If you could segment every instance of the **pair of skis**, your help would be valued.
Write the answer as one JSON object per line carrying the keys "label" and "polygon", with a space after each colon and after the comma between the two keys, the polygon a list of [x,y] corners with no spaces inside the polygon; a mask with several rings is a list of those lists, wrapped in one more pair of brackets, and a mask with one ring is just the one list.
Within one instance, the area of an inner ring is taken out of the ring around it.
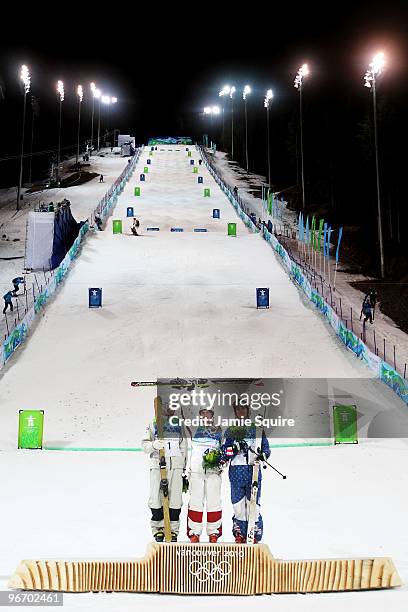
{"label": "pair of skis", "polygon": [[[164,538],[166,543],[170,543],[172,539],[170,518],[169,495],[169,488],[165,450],[160,448],[159,453],[160,483],[160,487],[162,502],[164,521]],[[157,435],[159,440],[164,440],[164,434],[163,411],[162,401],[160,397],[156,397],[154,401],[155,416],[157,428]]]}

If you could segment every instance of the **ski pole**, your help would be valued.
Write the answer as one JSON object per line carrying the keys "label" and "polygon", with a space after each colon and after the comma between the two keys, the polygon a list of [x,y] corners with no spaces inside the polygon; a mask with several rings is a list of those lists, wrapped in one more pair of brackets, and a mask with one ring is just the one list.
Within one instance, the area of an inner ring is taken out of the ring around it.
{"label": "ski pole", "polygon": [[[266,464],[273,469],[280,475],[281,475],[283,479],[286,479],[286,475],[284,475],[265,459],[261,459],[262,462]],[[253,449],[253,448],[248,446],[249,450],[256,455],[259,456],[260,452],[261,454],[261,449],[258,449],[258,453],[256,453]]]}

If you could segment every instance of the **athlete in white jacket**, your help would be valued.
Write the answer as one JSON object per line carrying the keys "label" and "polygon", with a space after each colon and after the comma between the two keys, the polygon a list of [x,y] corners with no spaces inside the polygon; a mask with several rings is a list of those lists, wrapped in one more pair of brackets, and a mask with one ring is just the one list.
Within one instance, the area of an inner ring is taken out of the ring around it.
{"label": "athlete in white jacket", "polygon": [[221,458],[221,445],[222,435],[221,428],[212,425],[214,414],[212,410],[200,410],[200,415],[203,420],[203,425],[198,426],[192,436],[191,444],[189,489],[190,497],[188,511],[188,525],[187,534],[192,543],[199,542],[203,527],[203,513],[205,504],[207,511],[207,519],[206,528],[210,543],[215,543],[222,534],[221,485],[222,466],[219,462]]}
{"label": "athlete in white jacket", "polygon": [[169,493],[170,518],[172,534],[172,541],[177,541],[179,530],[179,518],[182,505],[183,473],[186,467],[187,443],[183,428],[179,425],[170,426],[168,422],[164,424],[164,440],[158,440],[157,425],[154,419],[147,428],[142,443],[144,452],[150,454],[150,494],[148,504],[151,511],[151,528],[155,541],[164,542],[164,517],[160,487],[159,450],[164,448],[165,452]]}

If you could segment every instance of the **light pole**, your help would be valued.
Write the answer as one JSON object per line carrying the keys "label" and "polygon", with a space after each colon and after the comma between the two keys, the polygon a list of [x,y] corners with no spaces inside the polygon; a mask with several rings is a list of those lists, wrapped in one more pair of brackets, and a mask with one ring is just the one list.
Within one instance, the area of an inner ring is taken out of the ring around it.
{"label": "light pole", "polygon": [[203,108],[204,115],[206,115],[210,116],[211,133],[210,136],[214,135],[213,134],[213,115],[219,115],[221,111],[220,112],[220,107],[215,105],[216,106],[207,106]]}
{"label": "light pole", "polygon": [[[107,105],[107,116],[108,114],[107,120],[107,124],[108,132],[109,134],[110,126],[110,108],[111,104],[116,104],[117,102],[117,97],[112,97],[108,95],[104,95],[100,97],[103,104]],[[113,147],[114,145],[114,135],[113,137]]]}
{"label": "light pole", "polygon": [[267,124],[267,149],[268,171],[268,187],[271,188],[271,176],[270,153],[270,132],[269,111],[271,102],[273,98],[273,93],[271,89],[266,91],[266,96],[264,100],[264,107],[266,108]]}
{"label": "light pole", "polygon": [[[113,105],[117,103],[117,97],[113,96],[112,98],[111,96],[111,104]],[[115,145],[115,129],[112,130],[113,138],[113,148]]]}
{"label": "light pole", "polygon": [[231,101],[231,153],[231,158],[233,161],[234,157],[234,100],[233,96],[236,90],[235,86],[231,86],[229,94]]}
{"label": "light pole", "polygon": [[19,184],[18,182],[17,197],[16,210],[19,210],[19,206],[21,190],[22,186],[23,164],[24,144],[25,126],[26,104],[26,98],[30,88],[31,79],[28,67],[22,64],[20,72],[20,78],[23,83],[24,89],[23,113],[22,134],[20,161]]}
{"label": "light pole", "polygon": [[58,187],[59,184],[59,177],[60,161],[61,139],[62,114],[62,103],[64,100],[65,93],[64,92],[64,84],[60,79],[57,84],[57,92],[59,95],[59,118],[58,141],[57,164],[56,177],[56,181]]}
{"label": "light pole", "polygon": [[380,260],[381,278],[385,278],[385,263],[382,224],[382,214],[380,189],[379,166],[378,141],[377,118],[377,109],[376,88],[377,78],[383,71],[385,64],[385,60],[384,53],[380,52],[375,55],[364,76],[364,83],[366,87],[370,88],[372,92],[373,106],[374,132],[375,163],[376,169],[377,208],[378,224],[378,232],[380,251]]}
{"label": "light pole", "polygon": [[39,109],[38,98],[31,96],[32,119],[31,126],[31,131],[30,152],[29,175],[29,179],[28,181],[31,185],[32,179],[32,162],[33,150],[34,134],[34,130],[35,118],[38,117]]}
{"label": "light pole", "polygon": [[[222,145],[224,150],[225,148],[225,121],[224,117],[225,111],[225,104],[223,99],[222,110]],[[230,94],[230,89],[231,89],[229,85],[226,85],[221,89],[218,96],[224,98]]]}
{"label": "light pole", "polygon": [[78,166],[80,149],[80,130],[81,110],[81,106],[83,98],[83,89],[82,85],[78,85],[77,89],[78,101],[78,121],[77,142],[77,147],[76,162],[78,168]]}
{"label": "light pole", "polygon": [[95,98],[96,86],[94,82],[91,82],[90,87],[92,95],[92,103],[91,124],[91,140],[90,155],[92,155],[93,147],[93,141],[94,121],[94,116]]}
{"label": "light pole", "polygon": [[248,147],[248,131],[247,110],[247,96],[251,93],[251,89],[249,85],[245,85],[243,92],[243,96],[245,112],[245,141],[246,161],[246,165],[247,175],[249,172],[249,168]]}
{"label": "light pole", "polygon": [[98,122],[97,143],[97,150],[99,153],[100,145],[100,120],[101,100],[101,92],[99,89],[95,89],[94,94],[94,99],[95,97],[98,101]]}
{"label": "light pole", "polygon": [[294,86],[299,92],[300,116],[300,133],[301,155],[301,169],[302,191],[302,199],[303,209],[305,209],[305,190],[304,167],[303,142],[303,116],[302,99],[303,79],[309,75],[309,69],[307,64],[303,64],[299,69],[294,82]]}

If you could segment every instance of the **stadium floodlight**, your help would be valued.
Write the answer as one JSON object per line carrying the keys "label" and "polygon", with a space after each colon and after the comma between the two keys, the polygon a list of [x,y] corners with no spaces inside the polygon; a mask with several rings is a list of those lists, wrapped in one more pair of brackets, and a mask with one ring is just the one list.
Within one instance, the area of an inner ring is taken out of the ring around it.
{"label": "stadium floodlight", "polygon": [[219,95],[221,97],[228,96],[230,93],[231,87],[228,85],[226,85],[220,90]]}
{"label": "stadium floodlight", "polygon": [[307,64],[303,64],[299,69],[295,78],[294,83],[294,87],[297,89],[301,90],[303,82],[303,79],[310,74],[309,68]]}
{"label": "stadium floodlight", "polygon": [[92,103],[91,124],[91,138],[90,151],[90,155],[92,155],[93,147],[93,143],[94,121],[94,116],[95,98],[97,97],[96,92],[98,91],[94,82],[90,82],[90,89],[92,93]]}
{"label": "stadium floodlight", "polygon": [[207,106],[203,109],[204,114],[209,115],[211,114],[211,107]]}
{"label": "stadium floodlight", "polygon": [[305,62],[299,69],[295,78],[294,82],[294,86],[299,92],[299,99],[300,111],[299,115],[300,119],[300,134],[301,156],[301,169],[302,191],[302,199],[303,209],[305,209],[305,189],[304,166],[303,137],[303,110],[302,99],[303,81],[305,77],[309,76],[310,72],[308,65]]}
{"label": "stadium floodlight", "polygon": [[231,86],[229,90],[229,96],[231,100],[231,159],[234,159],[234,99],[233,97],[236,90],[235,86]]}
{"label": "stadium floodlight", "polygon": [[64,101],[65,94],[64,89],[64,85],[62,81],[60,79],[57,84],[57,92],[59,95],[60,102]]}
{"label": "stadium floodlight", "polygon": [[264,107],[268,109],[271,101],[272,101],[273,97],[273,91],[270,89],[268,89],[264,100]]}
{"label": "stadium floodlight", "polygon": [[81,110],[81,106],[83,99],[83,89],[82,85],[79,84],[77,88],[78,102],[78,120],[77,141],[76,166],[77,165],[78,167],[79,160],[80,138],[80,130]]}
{"label": "stadium floodlight", "polygon": [[211,109],[211,113],[214,115],[219,115],[220,113],[220,107],[216,105],[213,105]]}
{"label": "stadium floodlight", "polygon": [[56,176],[56,180],[58,186],[59,183],[60,160],[61,142],[62,117],[62,102],[64,101],[65,95],[64,85],[62,80],[57,81],[57,91],[59,98],[59,116],[58,139],[57,163]]}
{"label": "stadium floodlight", "polygon": [[369,65],[369,67],[364,76],[364,86],[371,88],[375,87],[375,81],[376,77],[380,75],[383,71],[385,66],[385,56],[383,52],[379,52],[374,56],[373,60]]}
{"label": "stadium floodlight", "polygon": [[25,128],[26,104],[27,93],[30,91],[31,78],[29,70],[26,64],[22,64],[20,71],[20,80],[22,81],[24,88],[23,113],[22,132],[21,150],[20,157],[20,164],[19,181],[18,185],[17,194],[16,210],[19,210],[19,206],[21,193],[23,173],[24,142]]}
{"label": "stadium floodlight", "polygon": [[118,100],[117,97],[112,97],[111,99],[111,103],[113,104],[117,103]]}
{"label": "stadium floodlight", "polygon": [[110,96],[106,95],[102,95],[101,98],[101,102],[104,104],[109,105],[111,103],[111,99]]}
{"label": "stadium floodlight", "polygon": [[271,103],[274,96],[272,89],[268,89],[264,101],[264,107],[266,108],[267,118],[267,149],[268,171],[268,183],[269,189],[271,186],[271,174],[270,151],[270,129],[269,112]]}
{"label": "stadium floodlight", "polygon": [[245,122],[245,149],[246,161],[246,165],[247,175],[249,172],[249,168],[248,145],[248,131],[247,108],[247,97],[251,92],[251,88],[249,85],[245,85],[244,89],[243,90],[244,110]]}
{"label": "stadium floodlight", "polygon": [[24,85],[24,93],[26,94],[30,91],[31,78],[28,67],[26,65],[22,65],[21,68],[20,74],[20,78]]}
{"label": "stadium floodlight", "polygon": [[383,71],[386,63],[384,52],[378,52],[373,58],[364,76],[364,86],[368,87],[372,93],[373,107],[374,141],[374,145],[376,172],[377,206],[377,215],[378,231],[380,254],[381,279],[385,277],[385,263],[383,237],[382,218],[382,212],[380,188],[380,171],[379,162],[378,139],[377,112],[377,79]]}
{"label": "stadium floodlight", "polygon": [[233,85],[230,89],[229,94],[230,98],[233,99],[233,96],[236,91],[235,85],[234,87]]}

